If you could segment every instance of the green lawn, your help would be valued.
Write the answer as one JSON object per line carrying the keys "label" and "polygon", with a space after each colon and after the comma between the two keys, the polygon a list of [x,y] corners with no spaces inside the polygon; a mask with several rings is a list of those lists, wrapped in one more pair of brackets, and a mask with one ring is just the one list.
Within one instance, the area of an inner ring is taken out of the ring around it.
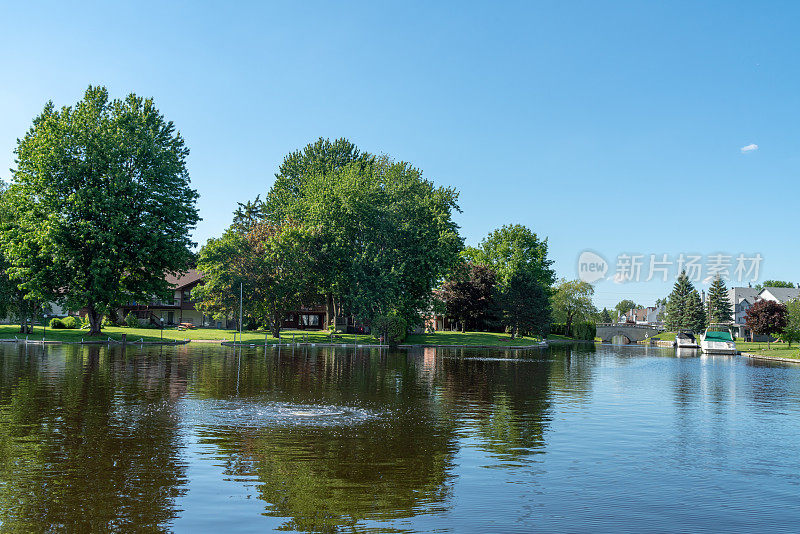
{"label": "green lawn", "polygon": [[[105,340],[109,337],[114,340],[120,341],[123,334],[127,334],[128,341],[159,341],[161,337],[161,331],[157,329],[118,327],[104,327],[102,337],[90,338],[87,330],[55,330],[50,328],[46,329],[45,339],[49,341],[67,341],[78,342],[82,340]],[[235,330],[204,328],[181,331],[174,328],[164,328],[163,337],[165,341],[199,340],[220,341],[224,340],[233,341]],[[282,342],[290,342],[293,338],[297,343],[304,340],[314,343],[329,342],[331,338],[327,331],[313,331],[285,330],[281,332]],[[14,339],[15,336],[23,338],[27,336],[19,334],[19,325],[0,325],[0,339]],[[241,339],[245,342],[258,342],[263,343],[265,339],[265,332],[244,332]],[[336,343],[354,343],[356,335],[351,334],[336,334],[332,340]],[[41,340],[44,332],[42,326],[37,326],[28,338],[32,339]],[[370,336],[358,336],[359,343],[363,339],[366,344],[375,340]],[[266,339],[270,343],[277,343],[276,339],[269,334]]]}
{"label": "green lawn", "polygon": [[665,341],[674,341],[676,336],[676,332],[663,332],[655,336],[653,336],[649,339],[653,339]]}
{"label": "green lawn", "polygon": [[436,345],[459,345],[503,347],[506,346],[519,346],[536,344],[541,340],[540,338],[528,337],[513,339],[506,333],[474,332],[464,332],[438,331],[434,333],[410,335],[403,344]]}
{"label": "green lawn", "polygon": [[741,341],[737,339],[736,344],[738,350],[742,352],[746,352],[781,358],[800,359],[800,345],[794,343],[791,348],[785,343],[774,342],[768,345],[766,342],[749,342]]}

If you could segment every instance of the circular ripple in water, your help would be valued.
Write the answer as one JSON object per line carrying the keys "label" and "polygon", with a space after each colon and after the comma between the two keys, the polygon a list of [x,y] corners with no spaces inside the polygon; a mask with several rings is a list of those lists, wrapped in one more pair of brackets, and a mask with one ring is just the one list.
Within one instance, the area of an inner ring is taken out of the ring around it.
{"label": "circular ripple in water", "polygon": [[274,402],[264,402],[242,399],[221,400],[217,399],[211,400],[207,399],[197,400],[192,399],[182,402],[183,420],[191,425],[198,425],[248,427],[259,427],[297,425],[320,426],[343,426],[354,425],[379,416],[376,412],[354,407]]}

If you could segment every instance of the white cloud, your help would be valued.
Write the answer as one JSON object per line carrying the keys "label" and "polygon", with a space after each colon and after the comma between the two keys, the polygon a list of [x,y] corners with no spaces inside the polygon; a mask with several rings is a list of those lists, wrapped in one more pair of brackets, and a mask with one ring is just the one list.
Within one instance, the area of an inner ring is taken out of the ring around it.
{"label": "white cloud", "polygon": [[750,144],[745,146],[740,149],[741,153],[746,153],[758,150],[758,148],[759,148],[757,144]]}

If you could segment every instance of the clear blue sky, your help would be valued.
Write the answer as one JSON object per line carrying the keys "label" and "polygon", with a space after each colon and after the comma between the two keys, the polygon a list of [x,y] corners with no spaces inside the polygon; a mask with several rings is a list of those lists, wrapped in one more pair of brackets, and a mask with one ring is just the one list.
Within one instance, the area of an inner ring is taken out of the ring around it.
{"label": "clear blue sky", "polygon": [[[89,84],[104,84],[117,97],[131,92],[154,97],[160,110],[179,127],[192,151],[189,167],[203,219],[194,235],[201,244],[227,227],[236,203],[267,192],[282,156],[320,137],[347,137],[365,150],[411,161],[437,183],[458,187],[463,214],[457,216],[467,243],[476,244],[488,231],[506,223],[523,223],[548,239],[559,276],[575,278],[577,254],[588,247],[613,262],[619,253],[762,253],[761,277],[800,280],[797,212],[800,188],[797,178],[800,159],[800,40],[797,35],[800,5],[790,2],[550,2],[490,3],[370,2],[194,3],[111,3],[17,2],[0,5],[0,48],[3,52],[0,89],[0,168],[7,179],[15,142],[49,98],[59,106],[75,103]],[[597,285],[596,303],[609,307],[625,296],[646,304],[667,293],[670,283],[614,284],[606,280]],[[759,149],[743,153],[740,148],[753,144]]]}

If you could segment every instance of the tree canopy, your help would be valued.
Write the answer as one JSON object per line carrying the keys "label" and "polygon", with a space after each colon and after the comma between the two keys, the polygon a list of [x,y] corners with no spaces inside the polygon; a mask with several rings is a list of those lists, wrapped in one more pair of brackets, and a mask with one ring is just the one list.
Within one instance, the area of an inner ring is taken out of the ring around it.
{"label": "tree canopy", "polygon": [[745,318],[747,326],[751,329],[754,334],[767,336],[776,335],[782,332],[787,325],[787,310],[786,306],[780,303],[769,300],[758,300],[748,309]]}
{"label": "tree canopy", "polygon": [[100,334],[100,317],[112,307],[131,300],[149,300],[154,295],[165,296],[170,292],[164,274],[183,271],[191,261],[189,232],[199,219],[195,204],[198,195],[191,187],[185,161],[189,151],[173,123],[165,120],[151,100],[131,94],[124,99],[111,100],[105,87],[89,87],[78,104],[58,110],[49,102],[15,149],[16,163],[7,199],[14,218],[14,225],[2,233],[2,247],[11,265],[7,273],[30,298],[61,301],[70,309],[87,308],[93,334]]}
{"label": "tree canopy", "polygon": [[473,326],[479,321],[487,322],[495,305],[494,294],[496,275],[490,267],[469,262],[458,263],[451,275],[442,284],[435,294],[444,304],[446,313],[460,320],[462,332],[466,329],[468,322]]}
{"label": "tree canopy", "polygon": [[594,287],[587,282],[579,280],[570,280],[562,279],[556,286],[551,299],[554,319],[557,322],[562,322],[566,324],[567,335],[572,335],[572,326],[574,322],[590,320],[597,311],[592,301],[592,297],[594,293]]}
{"label": "tree canopy", "polygon": [[547,239],[539,239],[536,233],[522,225],[506,225],[490,233],[478,246],[465,249],[464,257],[473,262],[489,266],[497,275],[497,301],[500,306],[504,324],[511,330],[512,337],[527,332],[539,335],[546,335],[549,330],[551,315],[550,292],[555,279],[552,262],[548,257],[548,246]]}

